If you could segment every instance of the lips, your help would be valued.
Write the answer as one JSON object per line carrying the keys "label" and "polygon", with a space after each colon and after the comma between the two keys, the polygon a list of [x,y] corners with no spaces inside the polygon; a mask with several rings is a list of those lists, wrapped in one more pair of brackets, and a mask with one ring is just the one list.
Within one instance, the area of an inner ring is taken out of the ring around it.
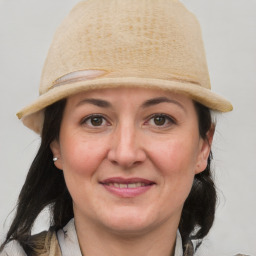
{"label": "lips", "polygon": [[138,182],[136,183],[127,183],[129,184],[123,183],[107,183],[104,185],[120,188],[134,188],[146,186],[145,183],[142,183]]}
{"label": "lips", "polygon": [[[115,186],[121,185],[135,185],[135,187],[144,186],[148,186],[156,183],[154,182],[146,179],[140,178],[129,178],[113,177],[114,178],[109,178],[102,181],[99,183],[106,185],[117,185]],[[125,189],[126,186],[124,186]]]}
{"label": "lips", "polygon": [[100,182],[105,188],[108,191],[120,197],[134,197],[142,194],[149,190],[155,183],[153,181],[141,178],[128,178],[128,179],[120,177],[112,177],[114,178],[109,178],[104,180]]}

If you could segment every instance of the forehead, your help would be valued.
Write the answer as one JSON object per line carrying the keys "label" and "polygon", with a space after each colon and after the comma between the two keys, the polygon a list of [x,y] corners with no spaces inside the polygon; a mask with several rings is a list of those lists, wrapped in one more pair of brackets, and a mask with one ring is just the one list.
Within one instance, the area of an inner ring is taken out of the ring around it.
{"label": "forehead", "polygon": [[69,96],[67,100],[68,105],[72,105],[76,104],[80,101],[91,98],[96,99],[102,99],[109,102],[112,104],[123,102],[121,103],[131,103],[134,105],[138,104],[142,104],[150,99],[163,98],[169,99],[171,103],[171,101],[175,101],[189,108],[194,108],[193,100],[185,95],[160,89],[138,88],[125,88],[115,88],[97,89],[85,92],[81,92],[77,94]]}

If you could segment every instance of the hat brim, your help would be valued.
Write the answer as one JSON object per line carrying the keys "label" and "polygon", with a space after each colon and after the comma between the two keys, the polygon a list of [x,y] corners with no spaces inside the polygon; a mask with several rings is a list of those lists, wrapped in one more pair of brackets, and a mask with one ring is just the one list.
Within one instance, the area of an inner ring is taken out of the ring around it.
{"label": "hat brim", "polygon": [[222,112],[232,111],[233,107],[231,103],[223,97],[211,91],[196,84],[182,81],[146,78],[130,77],[120,77],[118,78],[104,78],[92,80],[69,83],[55,87],[43,94],[33,103],[24,108],[17,113],[18,118],[22,120],[25,126],[40,134],[41,132],[44,120],[44,109],[48,106],[58,101],[67,97],[78,93],[96,89],[126,87],[131,87],[159,89],[183,94],[211,109]]}

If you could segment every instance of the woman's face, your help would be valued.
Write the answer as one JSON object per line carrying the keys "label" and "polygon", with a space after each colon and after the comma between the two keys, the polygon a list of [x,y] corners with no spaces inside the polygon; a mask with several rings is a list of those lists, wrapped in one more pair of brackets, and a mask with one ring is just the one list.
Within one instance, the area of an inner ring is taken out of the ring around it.
{"label": "woman's face", "polygon": [[206,168],[210,147],[208,142],[199,137],[198,119],[192,100],[182,95],[155,89],[123,88],[103,89],[79,94],[69,97],[65,108],[61,125],[59,140],[52,143],[51,147],[53,154],[59,158],[55,163],[56,167],[63,170],[66,183],[73,200],[74,212],[77,221],[88,223],[107,230],[127,232],[146,232],[162,225],[178,225],[183,205],[190,191],[195,173],[201,172]]}

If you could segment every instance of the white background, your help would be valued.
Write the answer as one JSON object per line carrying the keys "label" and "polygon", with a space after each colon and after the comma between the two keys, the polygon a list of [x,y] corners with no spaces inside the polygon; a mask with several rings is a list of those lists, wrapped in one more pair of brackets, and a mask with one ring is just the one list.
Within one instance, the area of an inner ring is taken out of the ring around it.
{"label": "white background", "polygon": [[[197,15],[202,27],[213,91],[226,96],[234,104],[234,112],[218,116],[217,128],[213,146],[215,173],[219,194],[219,200],[215,223],[209,235],[205,240],[197,255],[204,256],[232,256],[239,252],[255,256],[256,252],[256,0],[184,0],[185,5]],[[0,0],[0,120],[1,124],[0,141],[0,235],[2,239],[12,215],[6,218],[15,205],[17,197],[25,178],[29,166],[34,156],[40,140],[39,136],[25,128],[14,115],[18,110],[37,98],[40,75],[44,60],[54,32],[56,28],[67,13],[79,1],[73,0]],[[43,228],[44,218],[37,225],[38,230]]]}

